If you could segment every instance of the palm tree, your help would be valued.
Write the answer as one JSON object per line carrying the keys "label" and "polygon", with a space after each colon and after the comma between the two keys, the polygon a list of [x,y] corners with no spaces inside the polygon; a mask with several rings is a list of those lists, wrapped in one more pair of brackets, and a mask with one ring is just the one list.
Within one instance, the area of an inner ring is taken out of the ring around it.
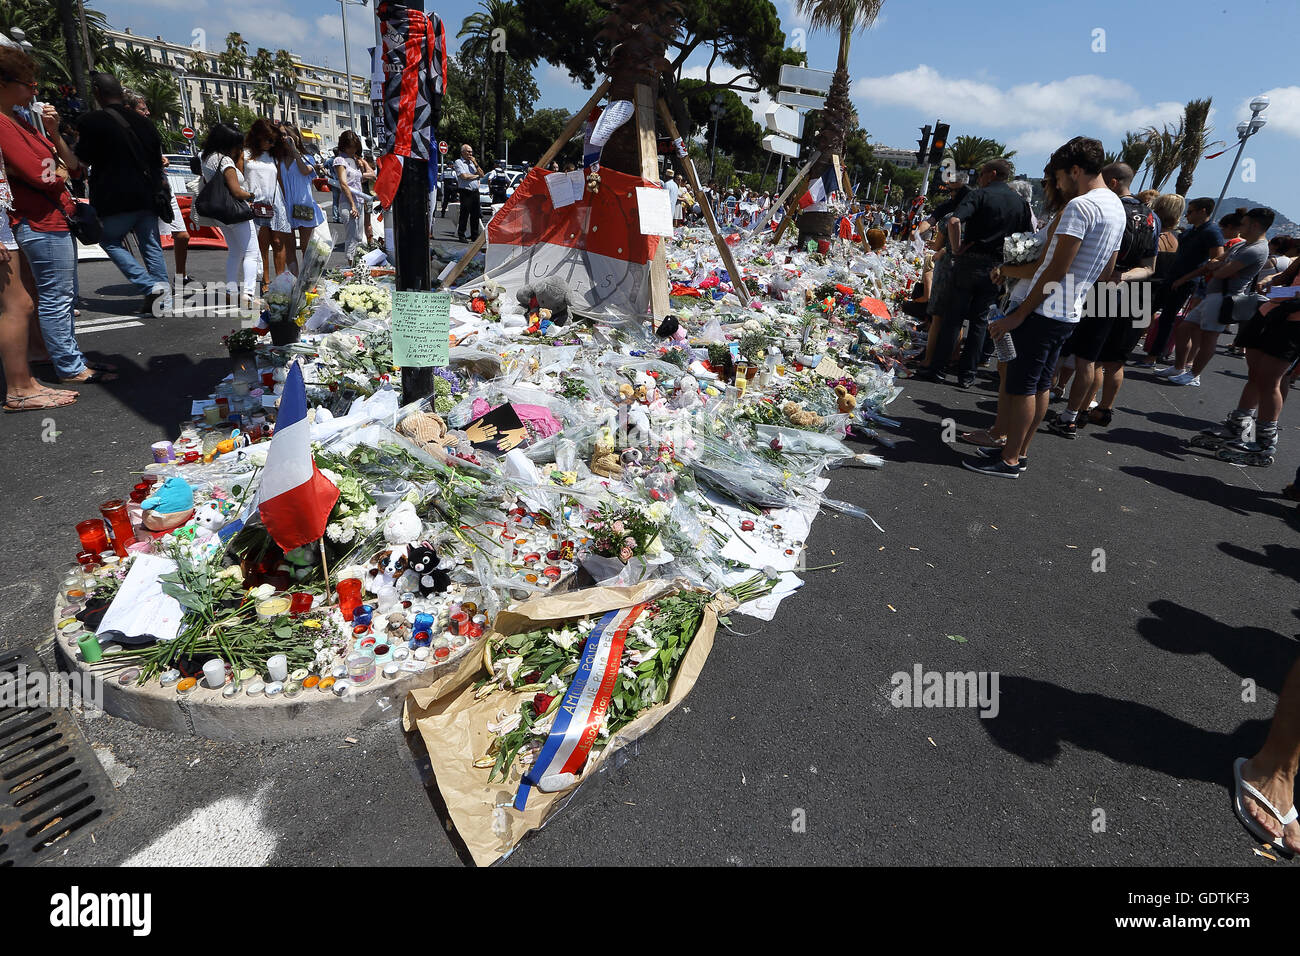
{"label": "palm tree", "polygon": [[[605,73],[610,77],[609,100],[636,100],[636,86],[643,85],[649,89],[652,103],[657,102],[660,93],[661,69],[668,45],[680,30],[680,5],[672,0],[615,0],[596,38],[610,51]],[[602,164],[616,171],[636,176],[641,176],[640,145],[637,122],[628,121],[614,131],[603,152]]]}
{"label": "palm tree", "polygon": [[173,117],[182,116],[182,106],[178,89],[172,77],[161,75],[146,77],[138,86],[137,91],[144,99],[154,120],[163,123]]}
{"label": "palm tree", "polygon": [[1114,161],[1123,162],[1135,171],[1140,169],[1145,162],[1150,149],[1149,141],[1144,133],[1130,131],[1125,133],[1120,149]]}
{"label": "palm tree", "polygon": [[238,77],[240,69],[246,65],[248,44],[239,32],[232,32],[226,36],[226,49],[217,58],[220,67],[229,76]]}
{"label": "palm tree", "polygon": [[274,69],[274,61],[271,52],[265,48],[258,48],[249,62],[249,71],[253,79],[267,83],[266,87],[258,84],[251,93],[251,98],[254,102],[263,107],[273,107],[277,100],[272,82]]}
{"label": "palm tree", "polygon": [[163,65],[152,59],[148,51],[138,48],[122,51],[117,63],[117,72],[123,84],[135,88],[142,87],[147,80],[159,74],[163,70]]}
{"label": "palm tree", "polygon": [[289,112],[289,106],[296,90],[298,74],[298,68],[292,56],[287,50],[279,49],[274,56],[274,74],[277,87],[285,92],[286,99],[283,105],[284,114],[287,118]]}
{"label": "palm tree", "polygon": [[494,134],[495,153],[498,158],[504,154],[504,99],[507,50],[502,47],[519,46],[510,42],[518,38],[523,26],[519,10],[511,0],[480,0],[481,10],[465,18],[457,38],[468,37],[463,48],[475,59],[491,58],[494,87]]}
{"label": "palm tree", "polygon": [[1167,125],[1161,130],[1151,126],[1145,131],[1149,150],[1146,160],[1148,170],[1151,176],[1150,188],[1160,190],[1178,167],[1180,162],[1181,143],[1183,136],[1183,123],[1181,118],[1177,127],[1171,128]]}
{"label": "palm tree", "polygon": [[986,163],[996,158],[1010,159],[1017,151],[1007,149],[1005,144],[990,138],[963,135],[956,138],[949,147],[949,153],[956,167],[961,170],[978,169]]}
{"label": "palm tree", "polygon": [[[846,138],[851,129],[850,122],[852,106],[849,96],[848,62],[851,37],[856,33],[866,31],[872,26],[882,7],[884,0],[797,0],[796,8],[800,15],[807,17],[812,30],[837,31],[839,36],[837,63],[826,101],[816,142],[822,156],[810,172],[810,181],[816,181],[831,164],[833,155],[842,155]],[[800,228],[800,242],[810,238],[829,238],[832,230],[831,216],[812,216],[812,229]]]}
{"label": "palm tree", "polygon": [[1175,188],[1176,194],[1185,197],[1191,187],[1195,170],[1204,151],[1212,129],[1206,124],[1211,106],[1212,98],[1190,100],[1185,106],[1182,123],[1183,133],[1179,151],[1180,168],[1176,179]]}
{"label": "palm tree", "polygon": [[207,53],[199,49],[192,49],[188,55],[188,72],[200,75],[207,74],[212,71],[213,67],[212,60]]}

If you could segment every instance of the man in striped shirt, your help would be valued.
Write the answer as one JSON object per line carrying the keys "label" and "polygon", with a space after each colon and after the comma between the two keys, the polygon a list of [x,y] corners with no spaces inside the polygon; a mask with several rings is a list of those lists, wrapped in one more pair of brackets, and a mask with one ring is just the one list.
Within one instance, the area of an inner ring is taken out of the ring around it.
{"label": "man in striped shirt", "polygon": [[970,470],[997,477],[1017,478],[1024,469],[1028,447],[1047,410],[1051,383],[1060,349],[1079,321],[1081,305],[1099,276],[1113,270],[1124,231],[1125,211],[1120,199],[1109,189],[1100,174],[1105,162],[1103,145],[1096,138],[1076,137],[1054,152],[1048,166],[1062,191],[1074,195],[1062,212],[1050,245],[1023,301],[1008,315],[988,326],[995,340],[1011,333],[1016,355],[1007,365],[999,402],[999,420],[1007,423],[1007,437],[1003,448],[980,449],[990,457],[963,463]]}

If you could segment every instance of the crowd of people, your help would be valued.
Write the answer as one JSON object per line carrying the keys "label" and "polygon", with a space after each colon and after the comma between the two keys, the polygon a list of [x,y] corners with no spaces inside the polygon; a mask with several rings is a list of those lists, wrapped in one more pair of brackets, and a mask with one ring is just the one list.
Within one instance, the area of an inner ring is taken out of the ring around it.
{"label": "crowd of people", "polygon": [[[68,122],[48,103],[35,108],[37,65],[21,47],[0,44],[0,351],[7,387],[4,409],[13,412],[64,407],[77,401],[76,391],[49,386],[32,374],[32,366],[49,365],[61,386],[77,386],[113,382],[118,370],[110,364],[86,360],[76,340],[78,243],[99,244],[142,299],[141,314],[163,315],[172,312],[176,292],[187,286],[189,231],[164,173],[169,163],[143,97],[125,88],[111,73],[92,73],[91,86],[97,107]],[[213,178],[220,178],[231,200],[242,205],[233,220],[205,217],[197,208],[190,210],[193,227],[219,227],[228,248],[225,280],[231,303],[246,311],[256,311],[271,279],[286,271],[297,274],[298,256],[326,216],[314,195],[314,181],[328,176],[334,183],[334,214],[345,223],[344,252],[350,259],[363,238],[372,241],[369,188],[377,176],[355,132],[344,131],[327,169],[293,123],[259,118],[246,131],[222,122],[209,128],[191,168],[193,192],[200,195]],[[171,235],[175,269],[169,274],[161,238]]]}
{"label": "crowd of people", "polygon": [[[1039,222],[1033,211],[1029,183],[1010,180],[1011,166],[1000,158],[984,164],[974,185],[961,175],[943,186],[949,194],[916,230],[926,247],[923,275],[904,311],[929,321],[925,352],[914,360],[915,377],[940,383],[953,373],[958,387],[969,388],[997,351],[998,406],[993,424],[958,435],[977,454],[964,465],[985,475],[1016,479],[1026,471],[1030,444],[1043,423],[1051,433],[1073,440],[1084,429],[1110,426],[1127,365],[1143,368],[1175,386],[1194,386],[1217,353],[1220,337],[1234,322],[1241,328],[1232,346],[1246,357],[1248,380],[1224,425],[1207,431],[1238,451],[1264,460],[1275,452],[1281,407],[1300,360],[1300,299],[1285,291],[1297,285],[1297,240],[1265,237],[1275,218],[1270,208],[1240,209],[1212,223],[1214,200],[1147,191],[1132,195],[1133,169],[1122,163],[1106,163],[1100,141],[1078,136],[1054,151],[1044,171],[1045,220]],[[1006,239],[1033,232],[1038,254],[1030,261],[1005,261]],[[1059,412],[1048,410],[1053,400],[1065,403]]]}

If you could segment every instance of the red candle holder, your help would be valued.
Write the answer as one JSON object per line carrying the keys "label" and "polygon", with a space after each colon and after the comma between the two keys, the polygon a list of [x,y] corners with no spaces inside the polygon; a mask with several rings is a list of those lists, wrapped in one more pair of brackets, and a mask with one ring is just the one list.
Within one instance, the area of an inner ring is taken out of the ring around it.
{"label": "red candle holder", "polygon": [[[81,542],[84,553],[91,553],[97,562],[99,553],[110,549],[110,543],[107,531],[101,518],[79,522],[76,526],[76,530]],[[77,560],[81,561],[80,554]]]}
{"label": "red candle holder", "polygon": [[466,629],[470,623],[470,617],[465,611],[461,610],[450,615],[450,629],[457,635],[466,634]]}
{"label": "red candle holder", "polygon": [[350,621],[356,609],[362,602],[362,582],[355,578],[346,578],[338,582],[336,589],[339,600],[339,605],[345,621]]}
{"label": "red candle holder", "polygon": [[290,595],[291,606],[290,607],[290,613],[294,615],[300,615],[310,610],[313,603],[313,598],[311,594],[303,592],[295,592]]}
{"label": "red candle holder", "polygon": [[135,541],[135,533],[130,520],[126,501],[122,499],[115,499],[102,503],[100,507],[101,513],[112,529],[113,549],[119,558],[127,556],[127,547]]}

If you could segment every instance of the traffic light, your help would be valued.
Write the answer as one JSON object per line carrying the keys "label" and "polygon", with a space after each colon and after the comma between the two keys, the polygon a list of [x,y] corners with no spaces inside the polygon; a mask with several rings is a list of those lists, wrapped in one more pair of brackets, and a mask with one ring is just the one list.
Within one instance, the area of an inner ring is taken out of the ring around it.
{"label": "traffic light", "polygon": [[927,125],[921,128],[922,136],[918,141],[919,149],[915,154],[919,164],[924,163],[929,142],[930,135],[932,130],[930,126]]}
{"label": "traffic light", "polygon": [[942,163],[944,153],[949,132],[949,124],[937,123],[935,127],[933,141],[930,149],[928,163],[936,166]]}

